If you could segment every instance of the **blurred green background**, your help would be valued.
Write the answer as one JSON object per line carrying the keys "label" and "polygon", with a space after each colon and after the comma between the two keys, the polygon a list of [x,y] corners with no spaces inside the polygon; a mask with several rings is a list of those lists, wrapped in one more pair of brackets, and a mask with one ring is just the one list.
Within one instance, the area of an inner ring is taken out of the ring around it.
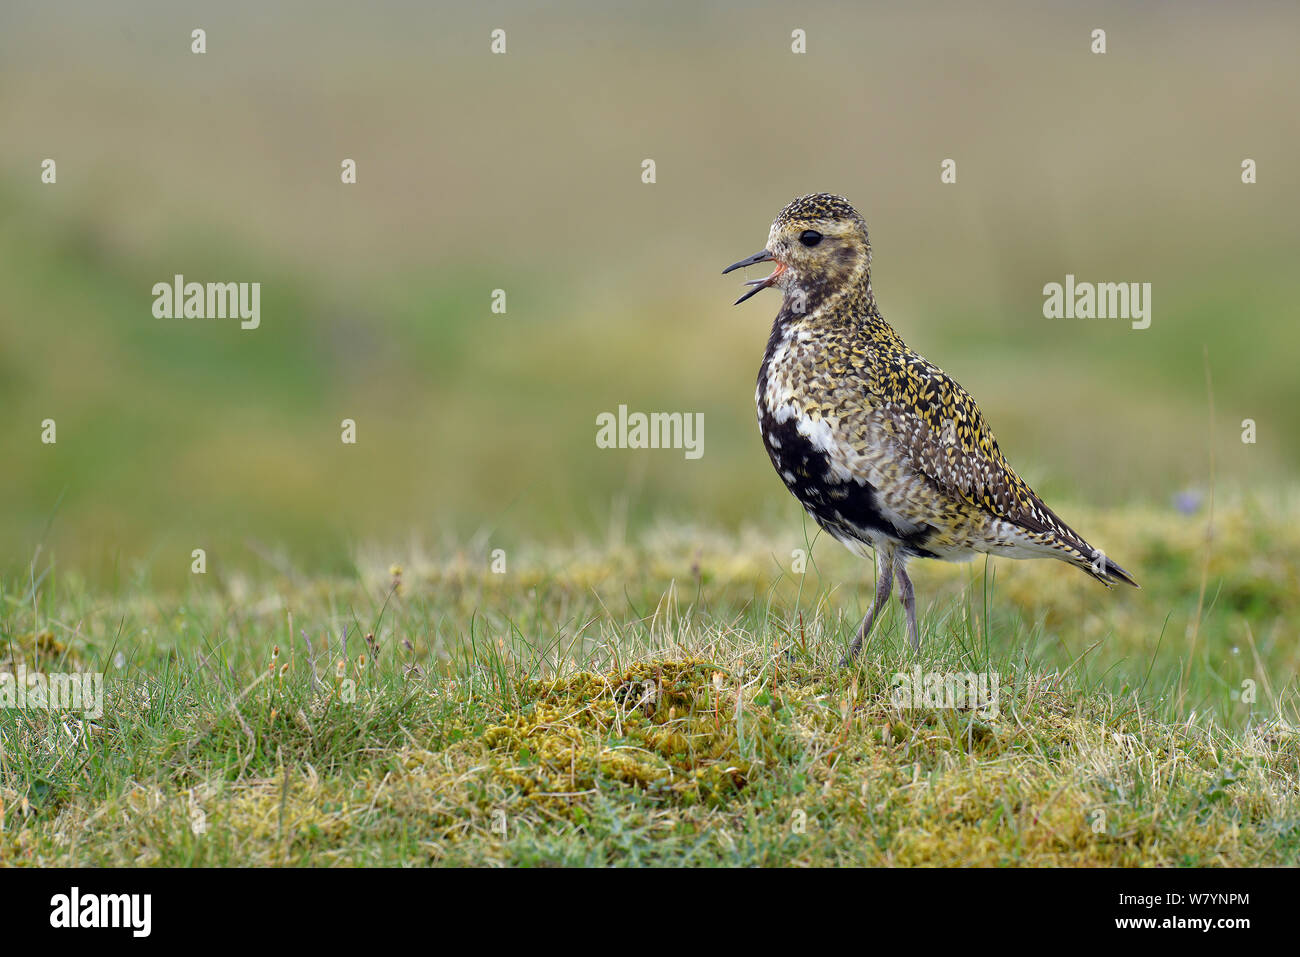
{"label": "blurred green background", "polygon": [[[778,297],[768,292],[733,310],[740,279],[719,269],[763,245],[771,219],[796,194],[842,192],[865,214],[874,240],[874,285],[886,319],[977,397],[1010,459],[1050,502],[1167,504],[1181,490],[1206,486],[1213,443],[1220,489],[1263,490],[1291,482],[1300,451],[1296,382],[1300,9],[1293,4],[900,4],[555,4],[344,4],[10,3],[0,7],[0,540],[5,571],[22,569],[40,543],[64,567],[109,580],[140,564],[179,582],[197,546],[215,563],[248,567],[277,552],[301,570],[339,570],[364,542],[567,541],[630,532],[664,519],[735,528],[749,521],[799,522],[800,511],[771,470],[754,426],[753,384]],[[153,318],[151,287],[178,272],[193,280],[262,282],[261,329],[241,332],[237,322]],[[1142,332],[1119,320],[1044,320],[1042,287],[1070,273],[1082,280],[1153,283],[1153,324]],[[705,456],[596,448],[595,416],[618,408],[705,413]],[[1210,433],[1202,349],[1212,365],[1218,428]],[[358,445],[340,443],[341,419],[358,421]],[[489,53],[490,30],[507,30],[507,55]],[[339,183],[343,158],[357,160],[358,185]],[[58,445],[40,444],[42,419],[57,420]],[[1240,443],[1241,419],[1257,420],[1258,444]],[[57,160],[58,185],[40,183],[44,158]],[[1107,30],[1107,54],[1088,52],[1095,27]],[[508,314],[490,312],[492,289],[507,290]],[[207,54],[189,52],[193,28],[207,30]],[[957,160],[957,184],[939,183],[944,158]],[[1240,182],[1244,157],[1258,162],[1258,184]],[[807,31],[807,54],[790,53],[792,29]],[[641,183],[642,159],[656,160],[657,183]]]}

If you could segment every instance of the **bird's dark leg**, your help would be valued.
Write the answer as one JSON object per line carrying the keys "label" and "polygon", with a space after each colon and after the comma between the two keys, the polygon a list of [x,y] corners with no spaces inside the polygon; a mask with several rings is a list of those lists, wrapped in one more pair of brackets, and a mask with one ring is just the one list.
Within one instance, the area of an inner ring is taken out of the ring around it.
{"label": "bird's dark leg", "polygon": [[920,637],[916,616],[915,599],[913,586],[906,572],[903,561],[897,561],[895,568],[899,589],[899,600],[905,610],[908,641],[914,654],[920,651]]}
{"label": "bird's dark leg", "polygon": [[892,551],[887,551],[878,548],[876,553],[878,573],[875,596],[872,606],[864,618],[856,634],[840,664],[841,667],[847,666],[857,655],[863,643],[870,632],[877,616],[885,606],[891,593],[894,576],[894,555]]}

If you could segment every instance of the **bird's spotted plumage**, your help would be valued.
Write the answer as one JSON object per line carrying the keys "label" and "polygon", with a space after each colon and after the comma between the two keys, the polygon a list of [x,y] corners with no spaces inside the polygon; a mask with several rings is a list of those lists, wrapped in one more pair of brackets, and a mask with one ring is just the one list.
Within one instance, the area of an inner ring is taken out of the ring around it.
{"label": "bird's spotted plumage", "polygon": [[[905,605],[912,600],[904,565],[911,556],[965,561],[980,552],[1019,558],[1055,557],[1080,567],[1102,581],[1135,583],[1125,571],[1092,546],[1048,508],[1007,462],[973,398],[945,372],[909,349],[878,311],[870,278],[870,245],[865,221],[844,198],[815,194],[794,200],[774,221],[766,249],[730,268],[771,260],[777,265],[770,277],[749,283],[759,289],[777,285],[784,293],[759,374],[756,396],[760,432],[775,469],[811,516],[834,537],[861,554],[873,547],[885,579],[898,575]],[[866,619],[853,651],[868,631],[878,607]],[[909,607],[909,634],[916,644],[914,611]]]}

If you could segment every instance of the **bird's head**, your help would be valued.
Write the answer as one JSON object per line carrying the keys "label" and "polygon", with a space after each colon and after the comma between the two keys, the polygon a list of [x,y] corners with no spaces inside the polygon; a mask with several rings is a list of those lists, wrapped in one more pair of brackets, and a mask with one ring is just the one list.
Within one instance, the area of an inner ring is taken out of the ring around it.
{"label": "bird's head", "polygon": [[744,301],[764,288],[779,287],[789,296],[803,295],[804,299],[819,298],[828,290],[869,278],[870,246],[865,221],[843,197],[825,193],[815,193],[795,199],[781,211],[772,225],[767,244],[763,250],[724,269],[723,274],[761,262],[776,262],[775,270],[766,278],[747,282],[752,288],[735,303]]}

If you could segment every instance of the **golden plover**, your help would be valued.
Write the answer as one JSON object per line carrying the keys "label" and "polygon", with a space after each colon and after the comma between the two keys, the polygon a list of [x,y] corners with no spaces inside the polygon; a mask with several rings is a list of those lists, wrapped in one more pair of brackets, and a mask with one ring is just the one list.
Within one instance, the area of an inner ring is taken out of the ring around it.
{"label": "golden plover", "polygon": [[1010,467],[972,397],[947,374],[908,347],[878,311],[870,279],[870,245],[865,221],[843,197],[820,193],[795,199],[775,218],[765,249],[726,268],[723,274],[757,263],[774,261],[775,269],[735,303],[775,286],[785,294],[759,372],[756,395],[760,431],[772,463],[792,493],[821,527],[859,556],[873,549],[879,574],[874,599],[843,659],[845,664],[857,654],[898,580],[910,646],[916,652],[920,644],[913,587],[904,566],[911,557],[964,561],[981,552],[1015,558],[1057,558],[1084,570],[1108,586],[1115,581],[1137,584],[1127,572],[1062,521]]}

